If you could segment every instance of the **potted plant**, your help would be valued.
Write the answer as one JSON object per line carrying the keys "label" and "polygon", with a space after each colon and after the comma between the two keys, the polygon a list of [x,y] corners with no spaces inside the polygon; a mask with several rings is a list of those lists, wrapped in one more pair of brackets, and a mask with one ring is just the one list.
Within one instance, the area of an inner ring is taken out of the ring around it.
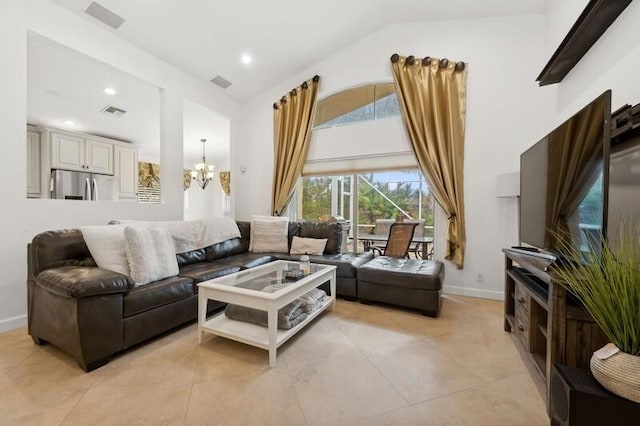
{"label": "potted plant", "polygon": [[579,299],[611,342],[592,356],[590,363],[592,373],[598,382],[612,392],[635,402],[640,402],[640,227],[625,226],[614,248],[593,241],[589,242],[589,256],[585,259],[580,249],[564,243],[562,251],[567,261],[560,267],[553,270],[557,280]]}

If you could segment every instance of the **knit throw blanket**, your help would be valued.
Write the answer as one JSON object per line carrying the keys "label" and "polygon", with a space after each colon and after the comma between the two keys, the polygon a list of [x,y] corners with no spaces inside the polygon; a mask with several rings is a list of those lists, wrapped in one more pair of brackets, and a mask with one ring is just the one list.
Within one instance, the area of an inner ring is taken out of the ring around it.
{"label": "knit throw blanket", "polygon": [[[264,326],[268,326],[268,312],[237,305],[229,304],[225,310],[225,314],[228,318],[236,320],[248,322]],[[279,309],[277,319],[279,329],[289,329],[306,319],[307,315],[303,309],[301,301],[298,299]]]}
{"label": "knit throw blanket", "polygon": [[113,222],[138,226],[156,227],[166,229],[172,237],[177,255],[178,254],[200,249],[234,238],[239,238],[241,235],[236,222],[230,216],[210,219],[185,221],[146,221],[124,220],[113,221]]}

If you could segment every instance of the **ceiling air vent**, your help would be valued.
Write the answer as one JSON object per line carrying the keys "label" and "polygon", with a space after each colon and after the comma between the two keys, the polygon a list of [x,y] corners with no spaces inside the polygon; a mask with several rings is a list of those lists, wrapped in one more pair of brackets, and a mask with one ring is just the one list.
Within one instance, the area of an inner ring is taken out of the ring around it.
{"label": "ceiling air vent", "polygon": [[85,13],[91,16],[105,24],[114,29],[118,29],[125,21],[125,19],[106,8],[98,3],[94,1],[85,9]]}
{"label": "ceiling air vent", "polygon": [[214,84],[224,89],[228,88],[232,83],[219,75],[218,75],[209,81]]}
{"label": "ceiling air vent", "polygon": [[102,113],[109,115],[115,116],[119,117],[124,115],[127,111],[124,110],[110,105],[105,107],[102,111]]}

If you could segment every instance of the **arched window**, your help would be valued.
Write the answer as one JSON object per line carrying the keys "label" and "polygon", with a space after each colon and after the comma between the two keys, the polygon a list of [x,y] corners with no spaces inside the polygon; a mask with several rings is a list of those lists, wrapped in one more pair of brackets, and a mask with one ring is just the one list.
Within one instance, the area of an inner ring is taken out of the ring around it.
{"label": "arched window", "polygon": [[372,84],[342,91],[318,101],[313,130],[374,120],[400,115],[395,89],[393,83],[383,83],[381,84]]}

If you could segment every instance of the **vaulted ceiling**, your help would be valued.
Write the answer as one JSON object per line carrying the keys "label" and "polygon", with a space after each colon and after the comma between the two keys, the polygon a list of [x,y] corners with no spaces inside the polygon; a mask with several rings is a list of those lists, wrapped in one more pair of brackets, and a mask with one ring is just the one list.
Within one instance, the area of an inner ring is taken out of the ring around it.
{"label": "vaulted ceiling", "polygon": [[[83,12],[93,0],[51,0],[113,32],[201,80],[208,81],[218,74],[233,83],[225,92],[235,99],[245,100],[267,90],[282,81],[300,72],[332,53],[348,45],[381,27],[395,23],[535,14],[546,13],[548,0],[328,0],[320,2],[300,0],[236,0],[230,1],[200,0],[98,0],[99,4],[126,20],[118,29],[113,29]],[[240,59],[243,54],[252,55],[252,64],[244,65]]]}

